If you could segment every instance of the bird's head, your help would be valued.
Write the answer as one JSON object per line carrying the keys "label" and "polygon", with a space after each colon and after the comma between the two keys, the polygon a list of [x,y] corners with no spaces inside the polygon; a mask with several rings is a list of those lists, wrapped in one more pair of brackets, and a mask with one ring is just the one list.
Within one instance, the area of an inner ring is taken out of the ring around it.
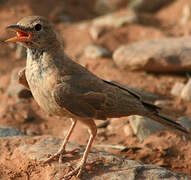
{"label": "bird's head", "polygon": [[38,16],[28,16],[23,18],[15,25],[11,25],[6,28],[9,30],[11,30],[16,32],[17,36],[11,38],[5,41],[6,42],[19,42],[24,46],[28,48],[41,49],[45,49],[50,46],[55,44],[59,39],[57,35],[54,31],[51,24],[46,18]]}

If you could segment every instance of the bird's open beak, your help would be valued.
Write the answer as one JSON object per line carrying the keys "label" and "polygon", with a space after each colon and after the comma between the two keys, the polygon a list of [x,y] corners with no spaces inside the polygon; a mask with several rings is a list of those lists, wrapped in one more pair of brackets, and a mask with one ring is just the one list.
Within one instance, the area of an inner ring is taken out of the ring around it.
{"label": "bird's open beak", "polygon": [[17,36],[10,38],[4,41],[7,42],[29,42],[32,37],[32,34],[28,32],[23,31],[19,26],[20,25],[10,25],[12,26],[8,26],[6,29],[14,31],[17,33]]}

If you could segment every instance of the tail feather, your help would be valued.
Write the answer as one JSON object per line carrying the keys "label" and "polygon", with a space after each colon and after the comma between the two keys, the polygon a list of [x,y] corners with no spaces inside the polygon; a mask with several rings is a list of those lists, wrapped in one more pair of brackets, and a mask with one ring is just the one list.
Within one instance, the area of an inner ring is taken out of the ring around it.
{"label": "tail feather", "polygon": [[133,96],[138,100],[140,101],[147,111],[146,111],[147,113],[142,115],[146,116],[151,119],[170,128],[172,128],[184,133],[190,136],[191,138],[191,133],[186,130],[186,128],[185,128],[178,123],[160,114],[162,108],[159,107],[155,105],[144,101],[141,96],[142,95],[138,94],[129,88],[120,84],[116,82],[114,82],[103,80],[104,82],[113,86],[115,86],[125,91],[126,91]]}
{"label": "tail feather", "polygon": [[180,131],[186,134],[191,134],[185,129],[187,128],[185,128],[178,123],[172,120],[171,120],[164,116],[156,113],[155,113],[151,115],[150,118],[159,123],[164,125],[165,126],[169,128],[172,128]]}
{"label": "tail feather", "polygon": [[181,132],[186,133],[184,134],[189,134],[191,136],[190,132],[187,131],[186,128],[185,128],[178,123],[160,114],[161,108],[157,106],[146,102],[142,102],[142,103],[145,107],[146,108],[147,108],[149,112],[149,116],[148,117],[157,122],[164,125],[165,126],[169,128],[172,128],[180,131]]}

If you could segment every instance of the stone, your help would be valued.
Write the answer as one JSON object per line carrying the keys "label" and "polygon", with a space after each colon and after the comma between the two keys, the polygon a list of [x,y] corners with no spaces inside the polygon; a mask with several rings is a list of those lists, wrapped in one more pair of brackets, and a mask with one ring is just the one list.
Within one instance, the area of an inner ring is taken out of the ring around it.
{"label": "stone", "polygon": [[185,115],[187,116],[185,116],[178,118],[179,121],[178,122],[190,132],[191,132],[191,116]]}
{"label": "stone", "polygon": [[128,3],[128,7],[132,9],[137,12],[154,12],[158,10],[166,5],[167,5],[173,2],[173,0],[130,0],[129,5]]}
{"label": "stone", "polygon": [[191,100],[191,79],[189,79],[189,80],[182,90],[181,94],[181,98],[184,100],[189,101]]}
{"label": "stone", "polygon": [[101,16],[98,17],[93,20],[92,21],[92,26],[96,26],[97,28],[97,26],[108,27],[118,28],[124,25],[125,24],[135,22],[137,17],[136,16],[132,11],[125,9],[121,10],[116,12]]}
{"label": "stone", "polygon": [[97,59],[103,57],[107,57],[111,56],[111,55],[110,51],[105,48],[104,48],[100,46],[93,45],[89,45],[87,46],[86,46],[84,50],[84,54],[86,58]]}
{"label": "stone", "polygon": [[129,1],[130,0],[97,0],[95,1],[94,10],[95,12],[101,15],[101,14],[105,14],[110,13],[116,10],[125,6],[126,6]]}
{"label": "stone", "polygon": [[129,116],[129,121],[134,133],[139,139],[141,141],[142,141],[149,136],[154,133],[158,131],[166,129],[167,128],[163,126],[158,123],[151,120],[145,117],[140,116],[136,115],[132,115],[134,116]]}
{"label": "stone", "polygon": [[176,83],[175,83],[171,90],[171,95],[175,96],[179,96],[181,93],[181,92],[185,85],[183,83],[179,82],[178,82]]}
{"label": "stone", "polygon": [[124,132],[127,137],[130,136],[132,136],[134,134],[132,128],[129,124],[126,124],[123,128]]}
{"label": "stone", "polygon": [[0,138],[10,136],[23,136],[24,135],[21,131],[16,128],[12,127],[0,127]]}
{"label": "stone", "polygon": [[91,26],[89,30],[89,33],[93,40],[97,40],[103,33],[104,31],[104,27],[100,26]]}
{"label": "stone", "polygon": [[13,69],[13,70],[11,74],[11,78],[6,94],[10,97],[15,97],[20,99],[21,98],[28,99],[26,98],[31,98],[32,96],[31,92],[28,90],[22,85],[18,83],[18,72],[22,69],[20,68],[17,68]]}
{"label": "stone", "polygon": [[113,52],[113,59],[115,63],[119,68],[123,69],[140,70],[144,70],[150,72],[180,72],[191,71],[191,58],[190,60],[191,52],[191,36],[186,37],[168,38],[148,40],[137,42],[130,44],[121,46]]}
{"label": "stone", "polygon": [[[49,136],[43,136],[29,137],[23,136],[25,137],[16,137],[12,138],[0,139],[1,165],[1,167],[6,167],[6,171],[11,171],[6,179],[14,178],[13,174],[17,172],[26,171],[24,175],[28,174],[28,178],[30,175],[30,179],[40,179],[46,179],[57,180],[61,178],[65,173],[69,171],[70,167],[76,167],[78,164],[80,156],[83,154],[84,148],[75,143],[69,142],[67,146],[67,150],[72,150],[78,148],[78,151],[76,151],[76,158],[69,156],[64,156],[62,164],[57,161],[52,162],[51,165],[46,165],[42,163],[47,159],[47,154],[51,155],[55,153],[59,148],[63,140],[63,139],[55,137]],[[81,179],[86,180],[128,180],[137,179],[146,180],[150,179],[165,180],[173,180],[177,179],[186,180],[190,180],[189,178],[183,175],[176,174],[164,168],[158,166],[152,165],[147,165],[137,161],[133,160],[129,160],[107,152],[103,151],[99,151],[93,148],[89,154],[88,159],[88,163],[92,162],[96,162],[91,166],[87,165],[86,170],[82,171]],[[15,165],[15,168],[13,168],[7,164]],[[7,147],[5,144],[12,144],[12,146]],[[7,156],[7,151],[10,153]],[[2,172],[1,168],[0,172]]]}
{"label": "stone", "polygon": [[26,129],[25,135],[26,134],[28,136],[34,136],[39,134],[35,131],[31,129]]}

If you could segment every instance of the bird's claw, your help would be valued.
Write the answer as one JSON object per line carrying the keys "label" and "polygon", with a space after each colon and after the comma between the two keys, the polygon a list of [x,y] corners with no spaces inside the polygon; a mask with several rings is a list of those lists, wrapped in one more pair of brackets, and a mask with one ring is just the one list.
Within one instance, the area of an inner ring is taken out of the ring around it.
{"label": "bird's claw", "polygon": [[63,155],[68,154],[74,155],[78,150],[79,149],[75,149],[71,151],[67,151],[63,150],[59,151],[55,154],[49,158],[45,161],[44,160],[44,164],[49,163],[54,160],[57,160],[58,159],[60,163],[62,160]]}
{"label": "bird's claw", "polygon": [[64,176],[61,180],[69,180],[69,179],[73,177],[71,176],[74,176],[79,177],[82,172],[82,171],[84,167],[83,163],[82,165],[81,163],[79,166],[74,169]]}

